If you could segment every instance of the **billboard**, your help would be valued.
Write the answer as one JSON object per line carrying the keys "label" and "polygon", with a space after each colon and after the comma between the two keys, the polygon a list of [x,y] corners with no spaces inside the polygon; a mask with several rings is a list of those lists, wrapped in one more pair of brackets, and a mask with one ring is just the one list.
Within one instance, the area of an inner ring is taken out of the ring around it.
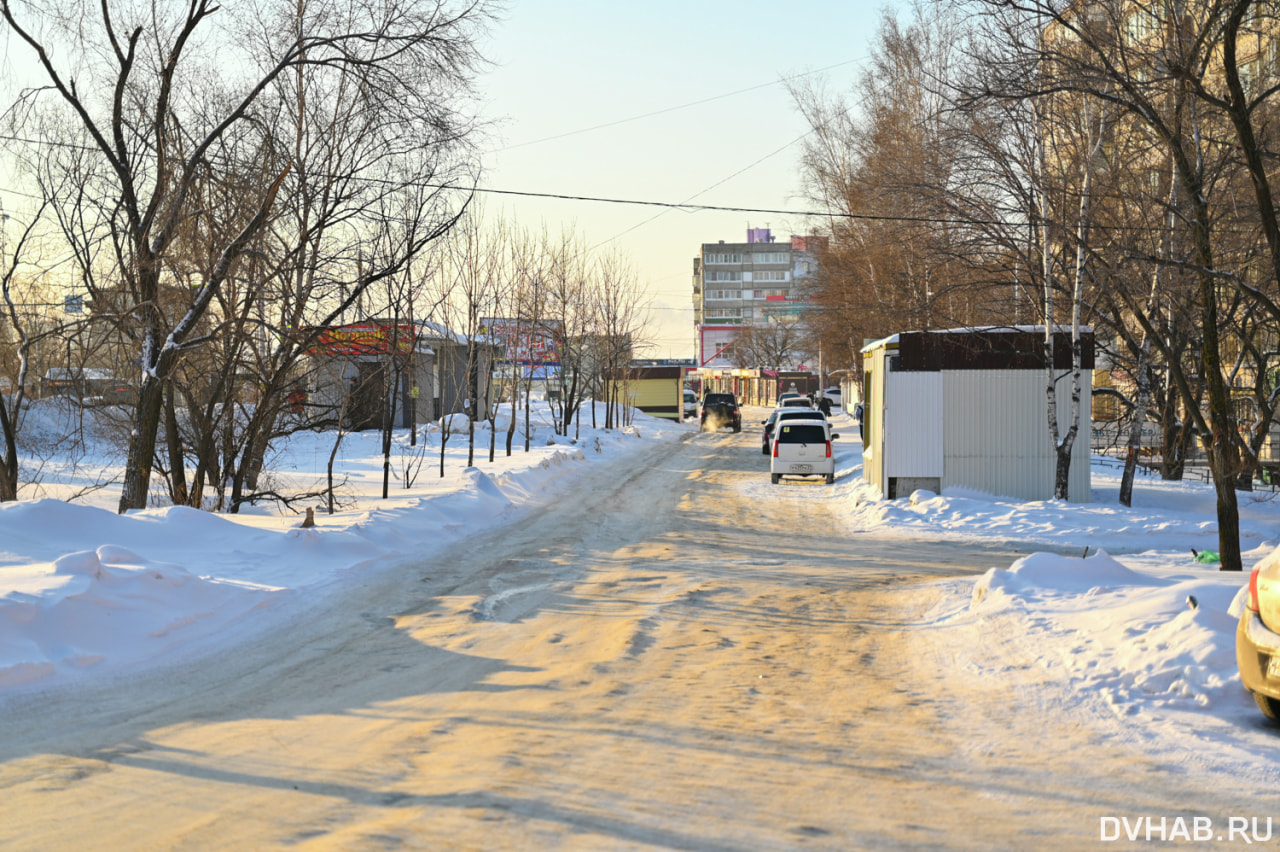
{"label": "billboard", "polygon": [[558,342],[560,323],[556,321],[534,321],[508,318],[482,318],[479,332],[500,346],[501,353],[495,363],[501,365],[519,364],[524,365],[555,366],[560,364],[560,354]]}
{"label": "billboard", "polygon": [[397,354],[405,354],[413,351],[416,334],[414,325],[406,323],[399,324],[398,329],[390,323],[371,322],[345,325],[325,329],[316,337],[316,344],[312,351],[322,351],[332,356],[362,356],[387,354],[394,336]]}

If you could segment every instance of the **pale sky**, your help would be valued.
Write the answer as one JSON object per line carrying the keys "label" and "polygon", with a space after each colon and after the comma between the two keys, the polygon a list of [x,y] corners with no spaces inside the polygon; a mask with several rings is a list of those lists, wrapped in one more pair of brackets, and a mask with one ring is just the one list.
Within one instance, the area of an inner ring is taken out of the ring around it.
{"label": "pale sky", "polygon": [[[589,0],[513,0],[503,19],[494,29],[484,51],[496,66],[481,79],[489,119],[499,120],[497,149],[486,155],[486,187],[510,191],[792,211],[812,209],[800,198],[799,141],[807,130],[781,79],[819,71],[831,91],[848,91],[864,68],[868,46],[878,30],[883,3],[816,2],[790,10],[757,0],[652,0],[642,3]],[[491,195],[484,202],[526,228],[575,226],[590,246],[618,248],[632,259],[654,308],[648,331],[656,347],[647,357],[693,358],[692,261],[702,242],[745,242],[747,227],[770,227],[780,241],[805,230],[803,218],[788,215],[675,211],[652,207]]]}

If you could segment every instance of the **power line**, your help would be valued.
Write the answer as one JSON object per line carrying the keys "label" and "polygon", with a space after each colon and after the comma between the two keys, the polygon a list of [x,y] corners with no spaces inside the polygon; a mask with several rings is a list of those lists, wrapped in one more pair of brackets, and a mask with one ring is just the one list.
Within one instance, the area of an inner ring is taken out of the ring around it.
{"label": "power line", "polygon": [[[653,207],[690,212],[725,212],[814,217],[874,222],[893,222],[957,226],[972,225],[1003,226],[1010,225],[1008,221],[891,215],[880,215],[821,211],[739,207],[655,201],[496,189],[383,178],[365,177],[366,183],[393,186],[412,186],[424,189],[450,190],[520,197]],[[696,197],[718,186],[796,143],[813,131],[809,131],[780,148],[691,197]],[[0,134],[0,141],[5,140],[97,151],[98,149],[70,143],[34,140]],[[1139,226],[1121,226],[1093,225],[1094,230],[1131,231],[1145,231],[1150,229]],[[0,192],[35,199],[40,196],[4,187]],[[651,219],[604,241],[609,242],[647,223]],[[317,177],[335,178],[339,176],[312,173]]]}
{"label": "power line", "polygon": [[[994,225],[1007,223],[927,217],[894,216],[817,211],[738,207],[586,196],[493,189],[476,187],[473,191],[480,193],[559,200],[657,207],[695,212],[728,212],[835,218],[858,220],[924,223],[956,225],[971,224],[983,224]],[[427,188],[458,188],[441,185],[423,184]]]}
{"label": "power line", "polygon": [[[814,132],[810,130],[791,141],[758,159],[744,167],[689,197],[682,203],[688,203],[751,169],[794,145]],[[665,210],[617,234],[590,247],[592,251],[601,246],[614,241],[656,220],[669,212]]]}
{"label": "power line", "polygon": [[[495,149],[493,153],[506,151],[603,129],[701,105],[753,91],[778,85],[780,80],[768,82],[699,100],[597,125]],[[857,59],[851,59],[813,70],[792,75],[784,79],[793,80],[841,67],[861,61]]]}
{"label": "power line", "polygon": [[[452,190],[518,197],[655,207],[688,212],[726,212],[819,217],[872,221],[907,222],[957,225],[962,224],[988,224],[993,225],[1005,223],[923,217],[890,216],[822,211],[789,210],[724,206],[589,196],[584,196],[475,187],[465,187],[449,184],[417,183],[410,181],[401,182],[388,179],[367,178],[368,182],[389,185],[413,185],[427,189]],[[32,198],[37,196],[15,190],[5,189],[12,194]],[[722,181],[697,194],[701,194],[726,181]],[[794,140],[777,151],[783,150],[799,140]],[[726,180],[752,167],[753,163]],[[620,234],[604,242],[608,242],[626,233]]]}

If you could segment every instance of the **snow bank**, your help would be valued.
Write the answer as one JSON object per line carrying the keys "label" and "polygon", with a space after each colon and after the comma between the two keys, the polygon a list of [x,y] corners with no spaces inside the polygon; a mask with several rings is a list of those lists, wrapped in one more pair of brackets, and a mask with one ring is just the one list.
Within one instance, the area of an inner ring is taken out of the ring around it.
{"label": "snow bank", "polygon": [[0,687],[18,685],[64,672],[98,666],[111,657],[137,663],[161,657],[177,643],[195,641],[223,630],[246,613],[270,602],[282,590],[198,577],[179,565],[149,560],[125,548],[106,544],[94,550],[73,552],[35,570],[26,584],[40,586],[37,592],[12,591],[0,600]]}
{"label": "snow bank", "polygon": [[[417,446],[409,446],[406,432],[397,433],[392,467],[417,457],[420,466],[407,489],[399,466],[387,500],[381,499],[382,471],[381,436],[373,432],[345,435],[336,462],[341,510],[330,516],[316,500],[316,527],[301,530],[298,515],[279,512],[271,505],[247,506],[236,516],[180,507],[160,508],[120,515],[113,511],[119,489],[104,489],[82,504],[47,498],[0,504],[0,694],[22,687],[43,686],[150,664],[197,646],[207,650],[263,623],[283,599],[337,589],[361,572],[418,555],[423,541],[452,542],[503,521],[532,501],[551,499],[560,480],[585,469],[587,464],[618,459],[655,441],[672,440],[691,428],[637,415],[637,425],[623,430],[582,430],[581,440],[554,434],[546,406],[537,406],[530,419],[536,429],[527,454],[520,433],[512,457],[505,456],[505,425],[500,424],[495,461],[488,462],[488,424],[478,423],[474,467],[467,468],[466,417],[453,417],[445,450],[445,476],[440,476],[439,430],[425,429]],[[331,434],[300,433],[281,445],[272,473],[285,491],[317,489],[335,439]],[[81,452],[98,453],[96,466],[81,460],[40,486],[51,491],[64,474],[73,488],[109,468],[107,439],[90,437],[80,443]],[[46,448],[72,411],[42,405],[31,420],[39,447]]]}
{"label": "snow bank", "polygon": [[1227,699],[1237,706],[1241,689],[1234,656],[1235,619],[1229,609],[1240,588],[1241,577],[1214,572],[1191,578],[1160,577],[1131,569],[1102,551],[1083,560],[1039,552],[1019,560],[1008,570],[992,569],[974,583],[970,608],[981,615],[1010,610],[1027,615],[1027,632],[1045,645],[1068,674],[1073,690],[1098,693],[1121,715],[1137,712],[1140,705],[1208,708]]}

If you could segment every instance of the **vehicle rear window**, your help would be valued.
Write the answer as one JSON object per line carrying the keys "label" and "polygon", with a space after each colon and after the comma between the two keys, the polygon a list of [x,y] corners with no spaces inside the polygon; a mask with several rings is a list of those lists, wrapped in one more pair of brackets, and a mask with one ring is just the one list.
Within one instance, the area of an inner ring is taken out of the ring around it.
{"label": "vehicle rear window", "polygon": [[730,394],[708,394],[705,399],[705,404],[718,404],[722,403],[734,405],[735,400],[734,396]]}
{"label": "vehicle rear window", "polygon": [[811,423],[789,423],[784,421],[780,425],[779,440],[784,443],[826,443],[826,430],[822,425]]}

